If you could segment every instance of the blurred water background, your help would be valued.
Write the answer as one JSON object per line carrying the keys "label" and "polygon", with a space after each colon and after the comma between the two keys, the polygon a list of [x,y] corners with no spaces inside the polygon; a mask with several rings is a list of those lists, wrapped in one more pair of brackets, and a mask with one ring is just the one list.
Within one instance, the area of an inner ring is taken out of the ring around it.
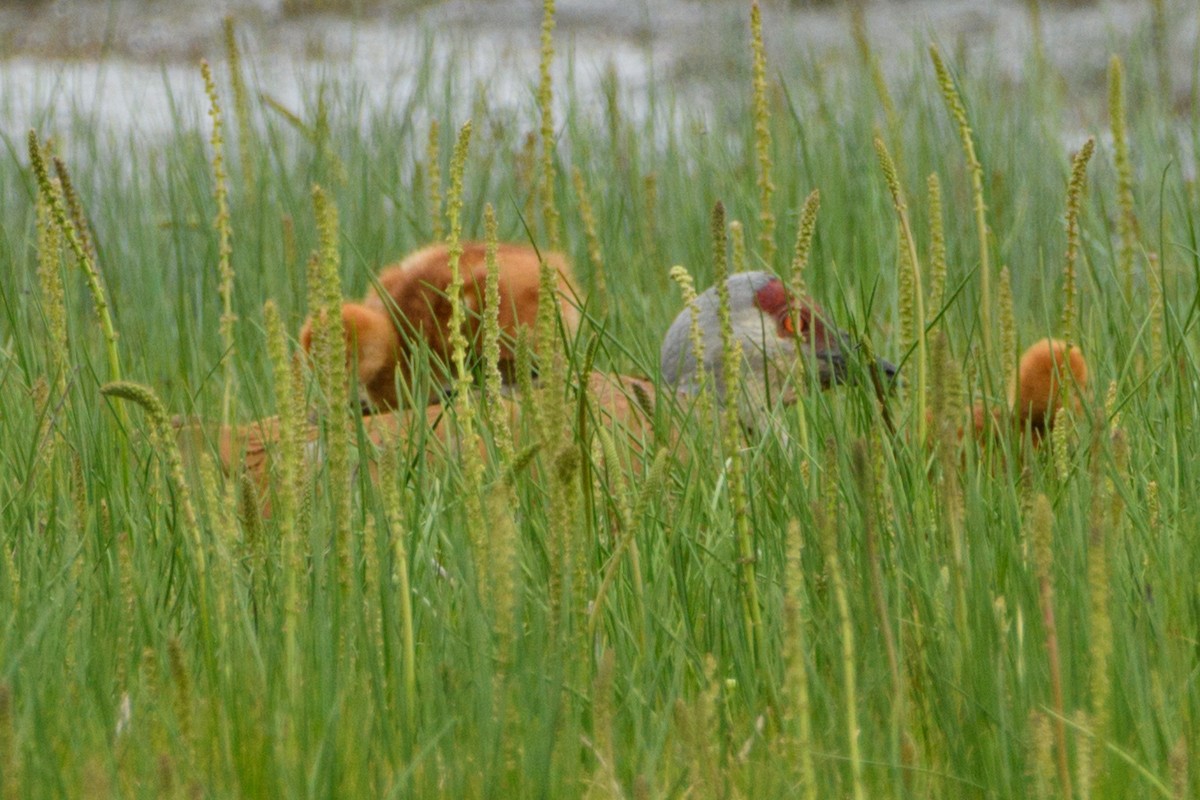
{"label": "blurred water background", "polygon": [[[231,16],[255,87],[287,108],[305,107],[317,80],[334,78],[364,93],[362,107],[399,108],[422,80],[459,88],[465,112],[473,94],[485,93],[491,106],[530,104],[537,73],[541,3],[528,0],[423,1],[419,0],[10,0],[0,3],[0,132],[11,142],[33,126],[97,125],[122,140],[166,135],[183,119],[201,121],[206,107],[197,65],[205,57],[220,71],[225,56],[223,20]],[[1037,24],[1046,57],[1071,90],[1070,128],[1084,130],[1103,120],[1107,61],[1132,34],[1152,26],[1154,2],[1031,2],[1027,0],[883,0],[861,4],[870,41],[888,77],[910,74],[931,40],[969,67],[990,70],[997,82],[1021,81],[1027,72]],[[723,93],[746,91],[749,70],[748,3],[725,0],[559,0],[556,13],[557,77],[574,85],[576,101],[584,102],[618,86],[628,114],[646,113],[663,97],[675,108],[703,116]],[[768,2],[763,3],[767,48],[772,67],[793,87],[809,80],[835,80],[839,67],[857,59],[849,3]],[[1165,5],[1167,24],[1160,34],[1169,53],[1171,101],[1185,118],[1196,99],[1198,5],[1191,1]]]}

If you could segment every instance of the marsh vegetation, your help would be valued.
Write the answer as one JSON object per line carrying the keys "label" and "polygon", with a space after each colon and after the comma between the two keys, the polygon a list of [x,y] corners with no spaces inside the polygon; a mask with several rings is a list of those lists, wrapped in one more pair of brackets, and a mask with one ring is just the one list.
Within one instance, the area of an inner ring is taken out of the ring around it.
{"label": "marsh vegetation", "polygon": [[[1197,196],[1193,157],[1200,105],[1183,107],[1151,22],[1116,39],[1096,125],[1075,138],[1077,92],[1031,39],[1022,81],[997,79],[993,63],[934,46],[891,55],[886,76],[861,19],[846,24],[855,66],[831,73],[817,57],[776,70],[756,35],[742,41],[749,79],[700,109],[653,90],[633,114],[616,76],[595,97],[552,75],[553,11],[547,4],[542,72],[527,75],[524,101],[495,104],[487,86],[424,73],[402,100],[379,105],[334,70],[306,79],[298,104],[272,97],[232,24],[220,68],[201,74],[220,113],[201,121],[180,110],[167,137],[113,136],[80,113],[44,111],[31,132],[5,131],[0,300],[0,797],[563,797],[1190,797],[1197,794],[1200,477]],[[294,338],[308,313],[362,293],[380,267],[436,238],[486,239],[493,214],[498,238],[567,252],[583,289],[580,332],[568,341],[545,319],[537,389],[523,386],[521,447],[510,447],[472,391],[460,392],[445,413],[470,415],[485,448],[444,449],[425,432],[376,448],[332,366],[304,369]],[[756,432],[658,393],[649,427],[635,436],[594,424],[582,377],[594,367],[659,378],[658,344],[684,301],[672,265],[706,288],[722,269],[769,269],[818,298],[843,327],[900,366],[901,384],[882,394],[868,380],[824,391],[798,371],[795,398]],[[992,437],[961,436],[976,402],[1002,415],[1019,350],[1048,335],[1080,345],[1092,367],[1071,414],[1042,445],[1001,425]],[[180,459],[171,414],[231,425],[272,416],[321,428],[316,449],[285,441],[264,493],[202,447]]]}

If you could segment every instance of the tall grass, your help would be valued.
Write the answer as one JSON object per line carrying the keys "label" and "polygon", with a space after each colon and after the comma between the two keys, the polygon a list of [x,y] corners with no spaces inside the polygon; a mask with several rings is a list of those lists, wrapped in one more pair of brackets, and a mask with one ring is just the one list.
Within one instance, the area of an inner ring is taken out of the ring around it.
{"label": "tall grass", "polygon": [[[0,796],[571,797],[1023,797],[1038,793],[1099,797],[1189,797],[1199,793],[1200,691],[1196,679],[1200,510],[1196,194],[1184,176],[1179,119],[1152,97],[1160,78],[1147,69],[1121,71],[1121,151],[1099,136],[1087,179],[1067,192],[1073,162],[1051,78],[998,84],[989,61],[932,63],[922,47],[885,84],[858,25],[860,59],[844,69],[807,61],[781,71],[757,68],[747,36],[742,91],[690,112],[661,86],[642,102],[611,84],[603,110],[534,74],[526,106],[501,108],[478,96],[452,221],[441,221],[442,185],[470,86],[421,79],[401,106],[365,106],[362,88],[334,74],[310,85],[303,108],[279,108],[215,70],[216,88],[238,119],[223,214],[214,190],[210,128],[184,108],[166,141],[114,138],[75,116],[42,115],[30,143],[8,139],[0,278]],[[486,457],[469,468],[425,428],[379,449],[344,415],[340,377],[307,375],[285,336],[318,304],[363,292],[376,269],[445,230],[485,239],[492,207],[499,239],[562,245],[577,266],[586,306],[577,342],[541,325],[542,387],[523,391],[511,449],[482,409],[471,409]],[[828,392],[804,390],[767,434],[723,436],[716,415],[689,414],[662,391],[649,435],[636,441],[596,424],[579,382],[588,365],[656,376],[658,340],[681,307],[668,267],[683,264],[702,290],[723,268],[729,224],[739,223],[747,266],[796,272],[838,323],[902,365],[905,386],[887,400],[894,436],[867,380]],[[1002,407],[1014,352],[987,344],[988,264],[1005,265],[1016,347],[1064,331],[1090,356],[1092,379],[1065,435],[1036,450],[1018,434],[981,443],[956,438],[969,397]],[[265,516],[240,476],[219,476],[205,447],[182,468],[162,431],[166,412],[219,420],[228,384],[235,419],[286,418]],[[68,168],[95,238],[90,252],[45,165],[46,136]],[[899,276],[930,267],[919,303],[901,319]],[[963,124],[944,109],[948,77],[968,117],[974,164],[963,158]],[[228,220],[233,291],[223,305],[218,215]],[[1123,64],[1151,63],[1154,36],[1130,33]],[[327,431],[312,447],[299,440],[308,413],[323,408]],[[895,156],[885,176],[873,145],[878,137]],[[308,253],[315,255],[322,287],[306,288]],[[542,30],[550,59],[554,7],[547,2]],[[255,52],[242,50],[238,69],[254,76]],[[152,410],[132,414],[113,392]]]}

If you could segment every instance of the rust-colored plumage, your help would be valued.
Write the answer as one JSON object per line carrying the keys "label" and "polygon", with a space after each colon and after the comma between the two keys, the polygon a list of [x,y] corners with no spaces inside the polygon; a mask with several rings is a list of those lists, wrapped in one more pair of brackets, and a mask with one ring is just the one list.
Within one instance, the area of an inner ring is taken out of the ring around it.
{"label": "rust-colored plumage", "polygon": [[1073,403],[1078,403],[1079,393],[1086,388],[1088,381],[1088,366],[1081,350],[1060,340],[1043,339],[1027,349],[1020,359],[1018,374],[1018,386],[1013,389],[1014,406],[1020,425],[1028,425],[1038,437],[1053,427],[1056,416],[1062,409],[1064,398],[1070,398]]}
{"label": "rust-colored plumage", "polygon": [[[378,285],[361,302],[343,304],[342,312],[349,365],[355,367],[363,397],[374,409],[387,410],[402,406],[396,383],[411,387],[414,361],[420,348],[428,349],[435,384],[449,386],[451,303],[447,292],[452,281],[449,248],[441,244],[422,248],[379,274]],[[540,290],[540,257],[532,247],[502,243],[497,250],[499,297],[499,325],[502,335],[500,358],[501,372],[509,382],[515,379],[515,341],[519,327],[532,328],[536,321]],[[465,243],[458,263],[463,282],[463,302],[466,313],[465,334],[472,359],[480,356],[486,280],[486,244]],[[548,252],[541,255],[557,275],[559,307],[565,328],[572,333],[578,325],[579,312],[571,301],[575,294],[569,264],[560,253]],[[299,338],[306,352],[311,346],[311,321],[306,321]]]}
{"label": "rust-colored plumage", "polygon": [[[1047,338],[1040,340],[1026,349],[1019,360],[1016,385],[1010,387],[1009,400],[1012,423],[1018,433],[1029,428],[1035,446],[1051,431],[1065,400],[1077,408],[1080,395],[1088,383],[1088,364],[1080,348],[1060,340]],[[1000,409],[992,409],[992,420],[990,426],[983,405],[978,403],[974,408],[974,426],[977,437],[982,438],[1000,428]]]}
{"label": "rust-colored plumage", "polygon": [[[233,475],[243,469],[262,492],[267,489],[282,432],[279,417],[270,417],[239,426],[211,426],[195,421],[177,422],[177,440],[187,460],[194,460],[199,453],[215,450],[223,471]],[[590,374],[587,384],[588,425],[605,427],[637,448],[651,436],[655,391],[653,383],[644,379],[596,371]],[[426,457],[433,459],[456,453],[462,441],[452,399],[446,405],[436,404],[418,409],[401,409],[362,417],[362,424],[367,440],[382,448],[420,436],[438,445],[426,449]],[[311,466],[319,466],[323,458],[318,425],[308,423],[305,428],[306,458]],[[516,437],[522,436],[521,404],[506,397],[496,398]],[[533,443],[518,437],[518,447]]]}
{"label": "rust-colored plumage", "polygon": [[[366,439],[380,447],[416,440],[427,442],[426,458],[453,456],[462,443],[452,396],[422,408],[398,408],[396,384],[410,378],[412,347],[425,347],[444,364],[449,360],[448,250],[442,245],[423,249],[379,275],[382,294],[343,306],[348,352],[358,366],[360,385],[379,412],[361,419]],[[806,356],[816,359],[823,385],[845,380],[844,355],[850,339],[830,324],[812,300],[793,301],[777,278],[766,273],[747,273],[730,278],[734,329],[743,340],[743,380],[760,380],[774,369],[786,376],[788,360]],[[1065,403],[1077,404],[1088,379],[1088,366],[1079,348],[1046,338],[1029,347],[1020,359],[1017,384],[1010,390],[1008,418],[1017,430],[1031,429],[1035,445],[1050,431]],[[179,426],[179,441],[186,454],[214,448],[226,472],[245,471],[262,491],[267,488],[281,431],[277,417],[237,427],[208,427],[194,422]],[[591,425],[604,425],[638,450],[651,435],[655,400],[655,384],[642,378],[593,372],[582,387]],[[520,326],[535,324],[540,286],[540,260],[531,248],[503,244],[500,248],[500,327],[511,338]],[[715,373],[718,355],[715,302],[703,294],[699,308],[706,362],[697,365],[684,331],[688,312],[682,313],[666,336],[662,352],[664,383],[686,397],[698,384],[700,371]],[[485,280],[484,245],[467,244],[461,262],[467,318],[467,338],[478,357]],[[564,322],[572,330],[578,323],[578,310],[564,299],[574,292],[564,259],[551,253],[546,261],[558,272],[560,305]],[[532,444],[527,424],[522,426],[520,404],[507,397],[489,398],[508,419],[519,447]],[[990,421],[981,404],[974,409],[974,432],[981,438],[1000,432],[1001,410],[994,409]],[[305,437],[309,464],[319,464],[322,457],[317,425],[309,423]],[[512,378],[515,356],[511,340],[502,346],[501,358]],[[894,367],[881,359],[877,366],[890,378]],[[307,349],[311,341],[307,323],[300,339]]]}

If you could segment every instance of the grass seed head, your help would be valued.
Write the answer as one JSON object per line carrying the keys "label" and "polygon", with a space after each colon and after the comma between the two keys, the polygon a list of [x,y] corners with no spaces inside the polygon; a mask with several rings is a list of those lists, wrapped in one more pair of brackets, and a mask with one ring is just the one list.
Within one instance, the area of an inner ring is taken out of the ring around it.
{"label": "grass seed head", "polygon": [[1118,274],[1123,278],[1124,295],[1126,303],[1132,303],[1135,250],[1137,244],[1138,226],[1134,205],[1133,182],[1133,170],[1130,157],[1125,105],[1124,74],[1120,58],[1114,54],[1110,59],[1109,76],[1109,104],[1110,122],[1113,139],[1114,158],[1117,175],[1118,231],[1120,241]]}
{"label": "grass seed head", "polygon": [[942,312],[947,274],[946,246],[943,215],[941,184],[936,172],[930,174],[927,179],[928,202],[930,219],[930,277],[928,319],[927,324],[936,316]]}
{"label": "grass seed head", "polygon": [[740,273],[746,271],[747,263],[745,237],[744,227],[740,221],[734,220],[729,223],[728,230],[732,260],[731,273]]}
{"label": "grass seed head", "polygon": [[772,178],[770,116],[767,98],[766,59],[762,28],[761,10],[758,1],[751,4],[751,40],[753,59],[753,102],[754,136],[757,170],[757,186],[759,193],[760,250],[764,262],[769,265],[773,264],[776,248],[774,235],[776,222],[771,203],[775,188]]}
{"label": "grass seed head", "polygon": [[1072,159],[1072,168],[1068,185],[1066,218],[1067,248],[1063,276],[1063,286],[1062,290],[1063,304],[1061,326],[1062,336],[1069,342],[1076,341],[1075,330],[1077,314],[1076,282],[1076,263],[1080,246],[1079,217],[1083,193],[1086,183],[1086,168],[1095,148],[1095,137],[1090,137]]}
{"label": "grass seed head", "polygon": [[44,195],[38,194],[36,212],[38,235],[38,266],[37,271],[41,296],[41,307],[46,319],[48,346],[46,350],[53,380],[52,395],[59,396],[65,391],[67,374],[70,368],[69,359],[66,297],[61,272],[62,233],[53,220],[51,207]]}
{"label": "grass seed head", "polygon": [[820,189],[813,189],[806,197],[801,206],[797,234],[790,266],[791,272],[789,283],[794,294],[798,297],[807,295],[804,277],[804,272],[809,262],[816,221],[820,205]]}
{"label": "grass seed head", "polygon": [[592,271],[592,279],[596,300],[597,314],[602,317],[609,308],[607,281],[604,272],[604,266],[595,213],[582,172],[577,166],[572,169],[572,178],[587,246],[588,256]]}
{"label": "grass seed head", "polygon": [[1003,370],[1004,385],[1009,386],[1014,385],[1016,378],[1017,352],[1017,337],[1010,272],[1006,265],[1001,270],[998,283],[998,311],[1000,331],[1000,351]]}
{"label": "grass seed head", "polygon": [[236,34],[234,17],[227,14],[223,20],[224,41],[232,91],[234,96],[234,110],[238,128],[238,140],[240,163],[246,195],[252,195],[256,185],[254,136],[249,99],[249,94],[241,68],[241,57]]}
{"label": "grass seed head", "polygon": [[442,213],[442,185],[440,159],[440,130],[439,121],[435,118],[430,121],[427,139],[425,169],[428,195],[427,199],[432,228],[432,236],[434,240],[441,240],[445,234]]}
{"label": "grass seed head", "polygon": [[541,121],[540,134],[542,148],[541,159],[541,179],[539,185],[544,228],[551,249],[558,249],[560,245],[559,221],[560,216],[555,199],[555,133],[553,113],[553,85],[551,71],[554,55],[553,33],[555,28],[555,0],[543,0],[543,16],[541,30],[541,53],[539,73],[538,102]]}
{"label": "grass seed head", "polygon": [[[233,394],[235,341],[234,328],[237,318],[233,310],[233,289],[235,276],[231,260],[232,248],[231,243],[232,235],[228,196],[228,180],[225,167],[222,111],[211,69],[207,61],[202,59],[200,65],[206,93],[210,106],[209,112],[213,127],[210,142],[213,151],[212,166],[214,181],[214,194],[217,210],[213,225],[218,236],[218,291],[222,304],[222,313],[219,324],[222,347],[225,352],[225,380],[222,407],[222,424],[229,424]],[[230,20],[226,33],[236,56],[236,47],[233,43],[232,25]]]}

